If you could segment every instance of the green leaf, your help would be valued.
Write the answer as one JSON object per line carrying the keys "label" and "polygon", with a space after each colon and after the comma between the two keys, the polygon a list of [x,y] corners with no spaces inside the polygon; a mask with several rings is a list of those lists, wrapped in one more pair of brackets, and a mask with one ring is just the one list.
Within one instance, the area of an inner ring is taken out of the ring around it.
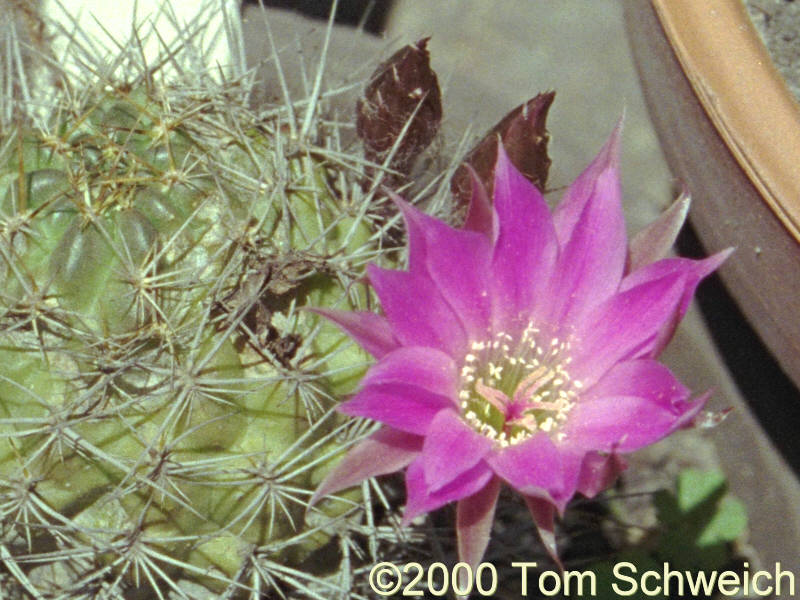
{"label": "green leaf", "polygon": [[706,472],[688,468],[679,474],[676,493],[660,492],[654,498],[658,518],[663,530],[658,542],[657,554],[679,569],[714,569],[722,566],[731,558],[728,543],[735,541],[743,534],[747,526],[746,509],[740,501],[727,495],[727,483],[723,473],[714,471]]}

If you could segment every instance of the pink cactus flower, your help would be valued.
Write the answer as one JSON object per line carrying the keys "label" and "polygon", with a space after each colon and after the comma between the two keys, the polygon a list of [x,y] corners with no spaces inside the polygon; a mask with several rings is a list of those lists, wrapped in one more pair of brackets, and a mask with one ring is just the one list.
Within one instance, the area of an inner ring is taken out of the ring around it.
{"label": "pink cactus flower", "polygon": [[357,393],[339,408],[345,414],[373,419],[384,426],[352,449],[317,489],[313,501],[371,477],[406,469],[405,521],[456,501],[458,548],[461,560],[477,565],[487,546],[499,491],[504,483],[523,495],[548,552],[557,560],[553,520],[577,493],[590,497],[608,487],[625,465],[620,455],[653,443],[692,422],[707,396],[692,400],[690,391],[656,359],[687,309],[698,283],[725,261],[727,250],[703,260],[664,257],[685,217],[689,201],[682,199],[628,244],[622,210],[618,165],[619,127],[595,159],[574,182],[552,214],[541,193],[514,168],[501,146],[494,173],[494,197],[491,203],[477,183],[464,228],[454,228],[397,199],[408,229],[409,269],[400,272],[370,265],[368,275],[385,315],[318,310],[341,327],[377,359],[364,378]]}

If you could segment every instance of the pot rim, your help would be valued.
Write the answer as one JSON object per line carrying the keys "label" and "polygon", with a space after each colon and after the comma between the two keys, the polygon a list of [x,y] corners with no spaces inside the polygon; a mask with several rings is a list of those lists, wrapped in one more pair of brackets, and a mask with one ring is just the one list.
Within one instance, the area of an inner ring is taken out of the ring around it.
{"label": "pot rim", "polygon": [[659,21],[698,99],[738,163],[758,190],[761,196],[796,241],[800,244],[800,171],[797,167],[797,160],[800,155],[800,106],[772,61],[742,2],[738,0],[716,0],[712,2],[698,2],[694,0],[651,0]]}

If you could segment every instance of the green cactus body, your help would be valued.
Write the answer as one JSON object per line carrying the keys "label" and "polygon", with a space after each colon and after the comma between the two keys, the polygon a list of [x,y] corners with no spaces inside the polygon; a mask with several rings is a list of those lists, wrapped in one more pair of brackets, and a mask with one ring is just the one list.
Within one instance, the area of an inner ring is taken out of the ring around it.
{"label": "green cactus body", "polygon": [[[119,588],[169,590],[177,577],[195,580],[213,591],[247,589],[255,553],[270,553],[270,560],[293,565],[330,539],[325,529],[304,526],[305,505],[349,426],[330,414],[331,401],[353,388],[369,358],[333,326],[300,307],[305,305],[367,308],[366,290],[353,282],[383,250],[362,206],[352,206],[333,190],[342,174],[305,147],[292,145],[277,123],[258,122],[244,106],[223,109],[201,98],[168,99],[139,89],[109,92],[86,109],[60,114],[47,134],[24,128],[4,143],[0,179],[0,501],[3,546],[12,554],[36,561],[49,555],[87,589],[112,581]],[[330,518],[340,518],[347,504],[326,507]]]}

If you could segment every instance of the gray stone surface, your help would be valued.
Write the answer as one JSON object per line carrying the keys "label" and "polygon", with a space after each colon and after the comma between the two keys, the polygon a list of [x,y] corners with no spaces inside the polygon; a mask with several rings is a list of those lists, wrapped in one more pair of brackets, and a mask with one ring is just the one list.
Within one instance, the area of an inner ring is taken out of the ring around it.
{"label": "gray stone surface", "polygon": [[781,74],[785,77],[793,94],[800,100],[800,5],[791,0],[744,0],[750,15]]}

